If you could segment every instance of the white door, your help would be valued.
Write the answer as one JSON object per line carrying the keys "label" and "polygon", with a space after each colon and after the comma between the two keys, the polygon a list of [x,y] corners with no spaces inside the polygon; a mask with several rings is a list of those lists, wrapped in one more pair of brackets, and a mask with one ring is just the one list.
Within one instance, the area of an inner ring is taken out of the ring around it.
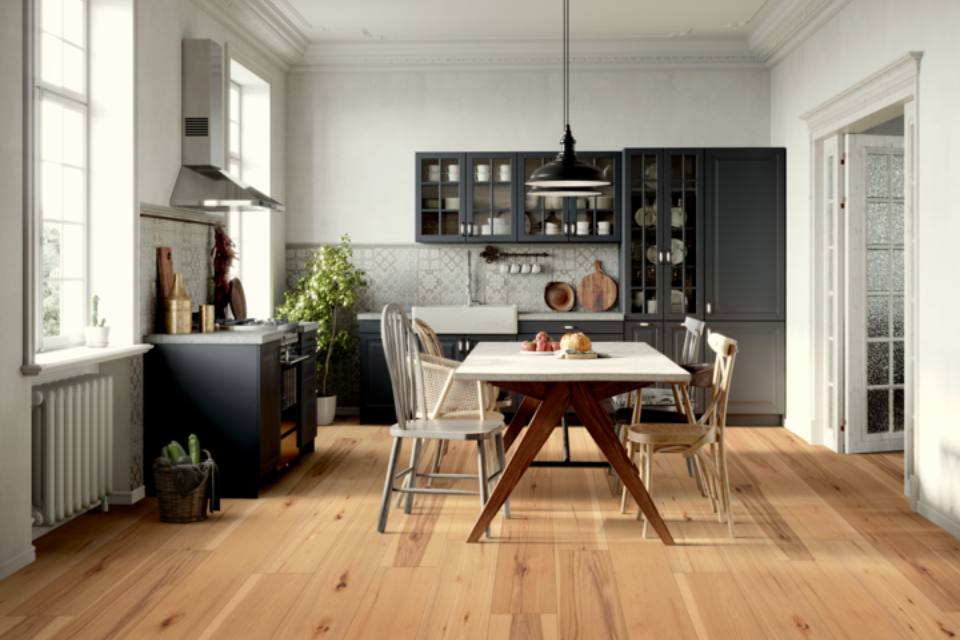
{"label": "white door", "polygon": [[849,453],[902,450],[904,445],[904,270],[904,162],[902,137],[890,136],[846,135],[845,140],[845,230],[843,347],[845,366],[843,407],[846,414],[844,448]]}
{"label": "white door", "polygon": [[822,269],[825,288],[825,332],[826,346],[822,363],[822,377],[826,390],[824,398],[823,414],[826,420],[824,435],[825,441],[842,450],[841,431],[844,418],[844,360],[843,356],[844,322],[844,273],[843,248],[844,244],[843,193],[844,184],[842,158],[842,136],[833,136],[822,141],[822,204],[825,246]]}

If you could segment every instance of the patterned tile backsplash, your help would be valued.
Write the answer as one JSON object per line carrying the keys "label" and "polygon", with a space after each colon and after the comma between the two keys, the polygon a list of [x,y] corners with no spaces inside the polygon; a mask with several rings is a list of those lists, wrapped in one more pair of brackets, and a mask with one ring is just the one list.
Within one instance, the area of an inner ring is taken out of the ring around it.
{"label": "patterned tile backsplash", "polygon": [[[354,264],[366,272],[369,286],[360,299],[357,312],[378,311],[387,303],[396,302],[408,307],[414,305],[457,305],[466,303],[467,251],[472,253],[473,294],[476,301],[485,304],[515,304],[520,312],[549,312],[543,298],[543,289],[549,281],[565,281],[577,286],[582,278],[593,271],[594,260],[600,260],[609,275],[619,282],[619,251],[616,245],[514,244],[498,247],[509,252],[549,253],[549,257],[510,259],[489,265],[478,256],[484,247],[475,245],[354,245]],[[316,246],[291,244],[287,246],[287,286],[294,286]],[[542,271],[538,274],[501,274],[501,264],[524,264],[540,263]]]}
{"label": "patterned tile backsplash", "polygon": [[156,247],[170,247],[175,272],[183,273],[186,288],[195,307],[208,298],[208,283],[212,275],[209,252],[213,244],[213,227],[202,224],[141,216],[140,221],[140,272],[141,284],[140,305],[141,328],[144,333],[154,333],[155,327],[157,286]]}

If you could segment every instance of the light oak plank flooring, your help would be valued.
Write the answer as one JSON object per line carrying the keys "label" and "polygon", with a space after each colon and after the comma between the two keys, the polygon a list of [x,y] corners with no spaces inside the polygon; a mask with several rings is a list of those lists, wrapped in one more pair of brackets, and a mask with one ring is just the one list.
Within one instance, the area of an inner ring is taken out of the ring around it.
{"label": "light oak plank flooring", "polygon": [[[412,516],[393,508],[385,536],[374,532],[389,443],[386,428],[345,423],[320,430],[316,451],[265,490],[259,500],[226,500],[222,511],[201,524],[160,524],[153,500],[79,518],[36,541],[38,561],[0,583],[0,638],[421,638],[426,639],[721,638],[951,638],[960,633],[960,542],[911,512],[902,494],[902,455],[841,456],[807,445],[783,429],[730,429],[730,473],[738,537],[732,542],[676,456],[656,457],[654,497],[678,544],[667,548],[652,536],[642,541],[635,513],[619,514],[619,496],[604,469],[532,468],[511,498],[513,519],[493,521],[493,538],[472,546],[464,542],[480,509],[474,496],[417,496]],[[445,464],[449,470],[472,471],[476,456],[472,445],[453,442]],[[574,457],[600,459],[582,429],[571,430]],[[547,444],[540,456],[561,456],[559,431]]]}

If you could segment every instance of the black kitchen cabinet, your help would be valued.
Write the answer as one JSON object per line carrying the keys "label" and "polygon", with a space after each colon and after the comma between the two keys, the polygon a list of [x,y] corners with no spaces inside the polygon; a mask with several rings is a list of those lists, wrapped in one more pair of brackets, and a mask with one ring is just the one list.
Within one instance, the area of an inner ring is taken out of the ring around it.
{"label": "black kitchen cabinet", "polygon": [[[203,448],[211,452],[220,469],[222,494],[228,497],[256,497],[261,484],[276,472],[280,454],[281,392],[280,343],[274,342],[261,345],[237,344],[157,344],[145,357],[144,418],[144,459],[150,462],[159,455],[161,448],[173,439],[185,444],[189,433],[197,433]],[[152,473],[147,472],[146,483],[149,491],[153,491]]]}
{"label": "black kitchen cabinet", "polygon": [[536,195],[526,183],[535,171],[556,158],[556,153],[542,152],[522,152],[517,155],[521,178],[518,182],[518,202],[522,206],[523,220],[518,229],[517,239],[521,242],[618,242],[621,236],[620,221],[620,197],[618,182],[620,172],[621,152],[579,152],[578,157],[581,161],[594,165],[612,184],[597,189],[601,194],[594,197],[565,197]]}
{"label": "black kitchen cabinet", "polygon": [[786,309],[785,196],[785,149],[761,149],[709,149],[705,152],[706,168],[705,182],[706,260],[704,271],[706,275],[705,316],[707,320],[785,320]]}
{"label": "black kitchen cabinet", "polygon": [[625,231],[621,258],[623,286],[621,290],[622,307],[631,319],[654,321],[677,319],[701,313],[703,296],[703,241],[702,179],[703,151],[694,149],[626,149],[624,153],[623,199],[624,203],[623,227]]}
{"label": "black kitchen cabinet", "polygon": [[[778,322],[708,322],[707,331],[718,332],[738,341],[738,352],[728,408],[728,425],[781,425],[785,411],[785,324]],[[712,358],[714,353],[706,346],[706,353]]]}
{"label": "black kitchen cabinet", "polygon": [[536,169],[556,158],[556,152],[505,152],[443,153],[419,152],[415,155],[416,191],[416,241],[426,243],[474,242],[481,243],[547,242],[620,242],[620,191],[618,186],[621,152],[582,152],[577,155],[582,161],[595,165],[612,184],[598,189],[600,195],[589,198],[542,197],[530,194],[525,182]]}

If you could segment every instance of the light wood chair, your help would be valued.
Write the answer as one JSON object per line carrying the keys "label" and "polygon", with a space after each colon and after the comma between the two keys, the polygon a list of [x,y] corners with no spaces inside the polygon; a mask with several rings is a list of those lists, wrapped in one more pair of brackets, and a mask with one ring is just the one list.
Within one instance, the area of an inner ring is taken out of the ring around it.
{"label": "light wood chair", "polygon": [[[481,506],[487,502],[492,482],[501,474],[505,464],[503,433],[506,427],[501,414],[489,410],[479,400],[475,410],[477,415],[439,419],[431,416],[437,405],[437,399],[429,397],[426,379],[432,375],[432,368],[444,369],[433,361],[425,362],[426,355],[421,356],[417,338],[405,314],[398,305],[391,304],[384,307],[381,319],[381,336],[393,392],[397,421],[389,430],[393,440],[385,481],[377,530],[382,533],[386,529],[391,494],[397,492],[405,495],[404,512],[411,513],[413,494],[480,495]],[[423,473],[418,470],[424,440],[446,441],[456,440],[477,442],[478,474],[448,473]],[[479,483],[479,492],[447,488],[437,488],[417,485],[420,478],[441,478],[455,480],[471,479]],[[398,472],[397,465],[405,439],[413,439],[413,444],[409,467]],[[492,440],[495,446],[499,469],[493,473],[488,472],[486,444]],[[448,370],[447,387],[452,388],[457,384],[452,378],[452,370]]]}
{"label": "light wood chair", "polygon": [[[710,401],[701,417],[686,424],[666,423],[643,423],[628,425],[626,433],[628,453],[634,460],[639,454],[641,477],[648,491],[652,495],[654,455],[658,453],[678,453],[693,462],[704,490],[718,516],[720,522],[726,520],[731,538],[735,536],[733,515],[731,508],[729,478],[725,452],[725,434],[727,406],[738,346],[736,341],[718,333],[712,333],[708,338],[708,345],[717,353],[714,366]],[[680,387],[681,399],[688,417],[694,416],[687,387]],[[643,537],[646,537],[647,524],[644,520]],[[624,494],[621,499],[623,505],[627,499]],[[638,518],[643,517],[638,509]]]}

